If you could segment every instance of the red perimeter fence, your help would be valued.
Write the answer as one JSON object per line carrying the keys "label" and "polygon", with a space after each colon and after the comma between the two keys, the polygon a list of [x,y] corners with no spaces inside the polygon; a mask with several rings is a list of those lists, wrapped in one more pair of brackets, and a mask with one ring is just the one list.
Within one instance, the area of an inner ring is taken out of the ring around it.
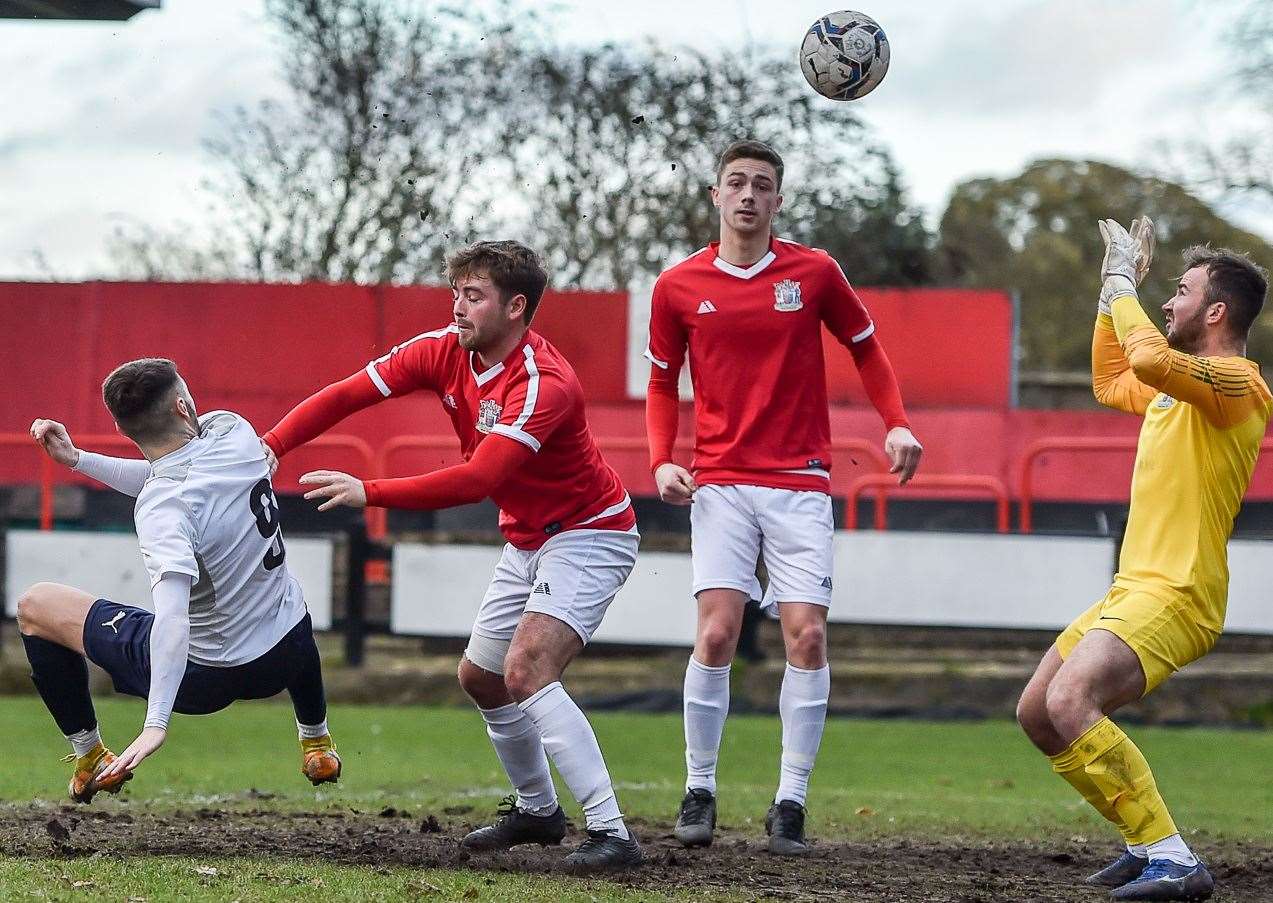
{"label": "red perimeter fence", "polygon": [[[438,288],[308,284],[300,285],[132,283],[0,283],[0,351],[6,389],[0,395],[0,484],[40,484],[42,524],[52,524],[52,486],[84,479],[46,461],[25,432],[36,416],[63,419],[80,446],[110,453],[137,454],[114,429],[98,393],[99,380],[118,362],[149,354],[177,359],[202,410],[233,409],[263,431],[300,399],[388,351],[394,344],[450,320],[450,291]],[[903,388],[916,434],[927,447],[919,478],[903,489],[889,484],[878,415],[868,406],[849,353],[824,335],[834,453],[832,492],[853,498],[874,493],[876,527],[886,524],[888,498],[994,499],[1000,530],[1014,498],[1019,504],[1019,530],[1030,532],[1036,501],[1115,502],[1126,499],[1139,420],[1110,412],[1011,409],[1011,300],[1001,291],[861,289]],[[651,495],[641,401],[628,397],[628,349],[632,318],[625,293],[548,293],[538,311],[534,326],[572,361],[588,398],[589,419],[603,451],[633,495]],[[437,399],[416,395],[359,412],[340,424],[340,435],[329,435],[288,455],[274,483],[282,492],[296,492],[299,473],[319,466],[371,477],[419,473],[459,461],[458,445]],[[1273,467],[1258,466],[1248,498],[1273,500]],[[384,512],[367,515],[372,534],[384,535]],[[680,414],[683,428],[693,422],[686,405]],[[848,523],[855,523],[857,505],[849,505]]]}
{"label": "red perimeter fence", "polygon": [[[877,445],[862,439],[850,439],[833,443],[833,455],[839,458],[850,456],[859,467],[865,462],[872,471],[851,479],[845,488],[843,479],[833,476],[832,493],[842,489],[847,498],[844,529],[858,529],[858,500],[863,494],[875,491],[874,530],[887,529],[887,506],[889,494],[915,499],[954,497],[965,499],[989,496],[995,502],[996,530],[1001,533],[1011,532],[1011,493],[1003,480],[987,474],[920,473],[905,486],[897,486],[895,475],[889,473],[889,461]],[[393,462],[406,453],[434,453],[447,457],[458,457],[457,440],[449,435],[402,436],[389,440],[376,453],[365,440],[353,435],[327,434],[307,443],[306,450],[344,453],[357,464],[356,471],[367,478],[394,476]],[[1090,454],[1116,452],[1129,459],[1135,452],[1136,437],[1049,437],[1032,442],[1021,455],[1015,469],[1018,475],[1018,532],[1033,532],[1034,472],[1044,454],[1086,456]],[[50,531],[54,524],[53,494],[57,483],[90,483],[94,481],[53,463],[26,433],[0,433],[0,447],[11,461],[23,460],[31,477],[21,482],[38,483],[40,492],[39,528]],[[134,443],[116,434],[90,434],[74,437],[82,447],[137,457]],[[612,437],[597,440],[604,454],[646,452],[644,438]],[[369,537],[382,540],[387,532],[387,510],[371,508],[365,514]],[[293,484],[301,469],[289,460],[290,469],[296,471],[289,482]],[[1273,449],[1272,440],[1262,443],[1263,455]],[[688,457],[689,448],[678,444],[677,453]]]}

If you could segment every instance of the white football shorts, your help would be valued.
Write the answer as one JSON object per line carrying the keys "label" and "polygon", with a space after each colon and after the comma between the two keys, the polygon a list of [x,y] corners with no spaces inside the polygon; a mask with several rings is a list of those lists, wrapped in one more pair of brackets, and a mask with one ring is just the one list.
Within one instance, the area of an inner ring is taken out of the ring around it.
{"label": "white football shorts", "polygon": [[[708,485],[697,488],[691,510],[693,594],[706,589],[726,588],[742,591],[767,607],[784,601],[831,605],[834,525],[830,495],[817,491],[801,491],[746,485]],[[755,571],[762,550],[770,581],[763,597]]]}
{"label": "white football shorts", "polygon": [[501,675],[504,671],[504,659],[524,611],[550,615],[571,627],[586,645],[601,624],[604,614],[635,565],[640,536],[635,528],[629,531],[579,529],[561,532],[536,550],[522,550],[506,543],[476,618],[465,656],[480,668]]}

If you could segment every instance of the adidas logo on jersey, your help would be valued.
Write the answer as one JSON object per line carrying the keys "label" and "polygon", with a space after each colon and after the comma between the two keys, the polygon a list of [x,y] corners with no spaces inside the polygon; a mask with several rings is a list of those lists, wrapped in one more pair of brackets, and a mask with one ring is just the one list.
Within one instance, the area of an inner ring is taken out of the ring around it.
{"label": "adidas logo on jersey", "polygon": [[716,308],[710,300],[702,300],[697,309],[697,313],[702,314],[716,312]]}
{"label": "adidas logo on jersey", "polygon": [[534,587],[531,594],[538,594],[551,595],[549,585],[546,581],[540,583]]}
{"label": "adidas logo on jersey", "polygon": [[824,588],[829,589],[833,589],[832,578],[829,576],[823,578],[820,585]]}

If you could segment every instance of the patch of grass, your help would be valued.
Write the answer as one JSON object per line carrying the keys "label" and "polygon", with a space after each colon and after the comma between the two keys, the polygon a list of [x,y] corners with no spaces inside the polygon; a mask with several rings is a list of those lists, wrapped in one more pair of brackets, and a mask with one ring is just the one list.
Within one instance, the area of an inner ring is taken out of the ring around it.
{"label": "patch of grass", "polygon": [[[348,806],[367,812],[389,805],[418,814],[470,808],[474,818],[491,811],[509,788],[476,711],[460,708],[334,706],[328,717],[346,768],[340,785],[313,789],[299,774],[299,755],[290,708],[276,703],[242,703],[208,717],[176,717],[167,744],[141,767],[119,801],[107,799],[93,806],[172,808],[205,805],[307,809]],[[944,723],[836,718],[829,722],[811,788],[809,830],[819,836],[853,838],[912,834],[1044,839],[1063,833],[1104,836],[1109,828],[1058,778],[1012,723],[995,721]],[[1145,753],[1181,829],[1219,838],[1273,842],[1273,784],[1267,780],[1268,763],[1273,760],[1273,732],[1145,727],[1129,731]],[[682,793],[684,769],[680,717],[599,712],[592,717],[624,810],[632,817],[663,821],[673,818]],[[733,717],[726,726],[719,777],[721,824],[759,833],[776,785],[780,742],[780,723],[773,717]],[[0,698],[0,720],[9,743],[8,767],[0,770],[0,800],[63,800],[69,768],[57,760],[69,749],[37,697]],[[118,752],[132,739],[145,714],[142,702],[112,697],[97,703],[105,739]],[[563,804],[576,819],[579,810],[562,787]]]}
{"label": "patch of grass", "polygon": [[512,901],[516,903],[609,903],[613,901],[691,901],[699,898],[690,892],[672,895],[630,889],[601,881],[587,881],[503,872],[491,875],[480,871],[340,866],[316,860],[296,861],[237,858],[198,860],[185,857],[151,857],[120,860],[107,857],[50,861],[0,857],[0,891],[5,901],[34,900],[57,901],[113,900],[154,901],[178,899],[233,901],[347,900],[368,901]]}

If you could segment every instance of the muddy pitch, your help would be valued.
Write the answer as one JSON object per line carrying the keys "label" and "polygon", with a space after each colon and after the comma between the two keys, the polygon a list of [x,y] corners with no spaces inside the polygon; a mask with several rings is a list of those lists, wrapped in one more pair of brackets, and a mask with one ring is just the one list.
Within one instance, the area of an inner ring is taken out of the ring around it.
{"label": "muddy pitch", "polygon": [[[724,829],[710,850],[684,850],[672,838],[670,824],[635,821],[631,823],[647,853],[647,865],[633,872],[607,878],[618,885],[648,890],[694,890],[705,901],[725,892],[770,900],[929,901],[1072,901],[1108,899],[1104,891],[1084,887],[1081,879],[1116,853],[1112,845],[1061,839],[1049,844],[900,839],[865,842],[816,842],[809,857],[782,860],[765,852],[761,837]],[[113,856],[161,855],[311,858],[354,865],[454,868],[563,874],[563,856],[583,838],[575,828],[562,848],[525,847],[503,854],[470,855],[457,844],[478,813],[336,812],[306,813],[208,808],[159,813],[142,810],[125,812],[33,804],[26,806],[0,806],[0,854],[41,858],[73,858],[103,852]],[[1217,901],[1273,901],[1273,849],[1244,843],[1198,845],[1218,883]]]}

